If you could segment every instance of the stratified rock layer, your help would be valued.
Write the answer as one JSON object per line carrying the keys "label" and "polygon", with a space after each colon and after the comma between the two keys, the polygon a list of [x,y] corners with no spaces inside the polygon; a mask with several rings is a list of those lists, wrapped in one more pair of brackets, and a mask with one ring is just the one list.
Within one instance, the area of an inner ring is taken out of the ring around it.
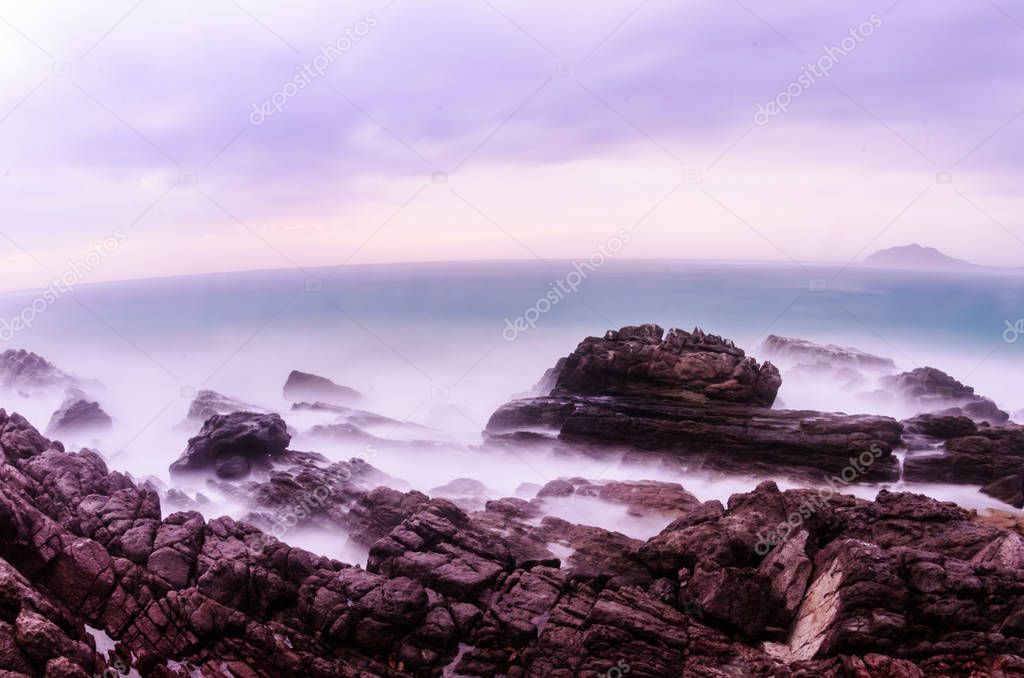
{"label": "stratified rock layer", "polygon": [[[803,477],[837,474],[852,466],[859,480],[897,480],[899,468],[891,452],[900,442],[902,426],[888,417],[768,409],[782,381],[771,362],[760,365],[726,340],[696,330],[692,333],[672,329],[663,340],[663,330],[654,324],[608,332],[603,338],[586,338],[562,364],[549,396],[514,400],[498,409],[487,424],[487,431],[497,439],[527,432],[554,429],[562,441],[591,445],[619,446],[686,457],[691,466],[734,472],[780,472]],[[861,455],[872,459],[868,465],[857,463]]]}

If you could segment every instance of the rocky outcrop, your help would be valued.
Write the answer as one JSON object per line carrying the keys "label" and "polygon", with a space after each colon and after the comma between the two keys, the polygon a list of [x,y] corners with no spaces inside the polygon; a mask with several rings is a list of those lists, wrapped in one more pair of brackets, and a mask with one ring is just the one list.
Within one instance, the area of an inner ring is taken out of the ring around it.
{"label": "rocky outcrop", "polygon": [[[0,670],[26,675],[88,676],[116,663],[157,678],[194,675],[347,677],[464,675],[527,678],[628,674],[632,676],[738,676],[1011,675],[1024,665],[1024,541],[1017,533],[975,522],[965,510],[920,496],[882,492],[875,502],[802,490],[780,491],[770,482],[727,502],[695,502],[674,488],[610,490],[612,496],[679,497],[686,507],[661,533],[646,541],[541,515],[538,505],[517,498],[488,502],[484,509],[470,514],[445,500],[382,488],[361,494],[347,515],[371,549],[365,570],[291,547],[245,523],[186,512],[162,516],[156,492],[106,468],[96,453],[66,454],[17,416],[0,413]],[[91,628],[117,642],[110,655],[96,651]],[[572,487],[607,487],[590,481]]]}
{"label": "rocky outcrop", "polygon": [[922,367],[883,379],[883,384],[920,413],[937,413],[955,416],[966,416],[976,421],[1001,424],[1008,422],[1009,414],[999,408],[992,400],[976,394],[973,388],[963,384],[944,372],[933,367]]}
{"label": "rocky outcrop", "polygon": [[672,328],[666,335],[660,326],[649,324],[609,331],[603,338],[588,337],[561,364],[552,394],[608,395],[654,398],[675,398],[683,394],[694,394],[714,400],[772,406],[781,382],[778,370],[769,363],[759,364],[731,342],[696,329],[692,333]]}
{"label": "rocky outcrop", "polygon": [[112,427],[113,421],[98,402],[92,401],[86,393],[76,388],[71,388],[66,392],[64,401],[58,410],[54,412],[47,427],[47,434],[52,435],[87,435],[108,430]]}
{"label": "rocky outcrop", "polygon": [[829,368],[847,368],[883,372],[895,372],[896,366],[892,359],[878,356],[851,347],[842,347],[832,344],[823,345],[801,339],[770,335],[763,341],[763,353],[775,359],[788,360],[795,364],[812,366],[820,364]]}
{"label": "rocky outcrop", "polygon": [[782,381],[771,363],[760,365],[726,340],[696,330],[693,334],[672,329],[662,341],[663,331],[653,324],[610,332],[603,339],[587,338],[564,363],[551,396],[514,400],[495,411],[486,427],[493,442],[537,431],[555,431],[560,441],[589,446],[622,447],[681,457],[689,467],[741,473],[783,473],[804,478],[854,471],[855,478],[869,481],[898,480],[898,466],[891,450],[900,443],[902,426],[888,417],[768,409]]}
{"label": "rocky outcrop", "polygon": [[[906,481],[919,482],[969,484],[984,486],[981,491],[1018,508],[1024,508],[1024,427],[1013,424],[1002,426],[979,425],[967,417],[941,414],[919,415],[904,422],[913,446],[926,452],[915,456],[913,448],[904,463],[904,477]],[[941,454],[934,453],[937,446]]]}
{"label": "rocky outcrop", "polygon": [[78,379],[62,371],[41,356],[23,349],[19,350],[10,349],[0,353],[0,387],[12,389],[30,390],[42,390],[54,388],[66,388],[79,386]]}
{"label": "rocky outcrop", "polygon": [[309,401],[313,402],[320,401],[336,404],[344,404],[356,401],[362,397],[360,393],[354,389],[345,386],[339,385],[328,379],[317,375],[296,371],[292,371],[289,375],[283,388],[283,394],[286,399],[294,402]]}
{"label": "rocky outcrop", "polygon": [[212,471],[221,479],[244,479],[254,468],[268,470],[272,467],[273,461],[283,455],[291,439],[285,423],[279,415],[237,412],[226,415],[216,415],[207,420],[198,435],[190,439],[184,454],[169,467],[172,474]]}

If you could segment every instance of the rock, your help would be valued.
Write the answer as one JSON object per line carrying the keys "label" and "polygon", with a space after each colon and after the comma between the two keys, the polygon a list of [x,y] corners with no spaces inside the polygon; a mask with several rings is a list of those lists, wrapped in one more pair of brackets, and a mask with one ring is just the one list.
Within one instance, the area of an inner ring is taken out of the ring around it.
{"label": "rock", "polygon": [[356,427],[363,428],[372,426],[411,427],[425,431],[425,427],[405,422],[364,410],[317,401],[312,403],[306,402],[293,403],[291,410],[296,411],[307,411],[332,413],[337,415],[336,423],[347,424]]}
{"label": "rock", "polygon": [[51,435],[86,435],[109,430],[113,424],[113,420],[103,409],[98,402],[90,401],[86,393],[76,388],[71,388],[66,392],[64,401],[60,408],[53,414],[47,428],[47,433]]}
{"label": "rock", "polygon": [[666,336],[660,326],[650,324],[610,331],[602,338],[588,337],[563,362],[552,394],[595,395],[628,395],[642,397],[679,397],[682,392],[702,395],[709,399],[771,406],[781,383],[778,370],[768,362],[762,366],[728,341],[697,329],[691,333],[672,328]]}
{"label": "rock", "polygon": [[[1019,533],[980,522],[971,512],[918,495],[882,491],[874,501],[808,490],[781,491],[770,481],[728,500],[699,503],[669,484],[568,480],[544,493],[583,492],[630,502],[682,504],[677,519],[647,541],[547,516],[534,503],[512,498],[488,502],[484,510],[469,513],[448,501],[355,482],[373,476],[361,461],[344,473],[315,454],[281,451],[272,481],[255,483],[267,502],[294,500],[294,486],[317,481],[331,468],[350,500],[324,503],[372,545],[366,567],[351,566],[290,546],[242,522],[184,511],[163,517],[155,491],[107,469],[96,452],[68,454],[52,446],[19,417],[0,413],[0,672],[24,675],[89,676],[107,669],[85,624],[114,639],[123,669],[154,676],[200,675],[345,677],[474,675],[525,678],[613,675],[657,676],[841,676],[1016,675],[1024,665],[1024,544]],[[783,524],[793,527],[765,553],[758,536]],[[548,544],[568,553],[556,558]]]}
{"label": "rock", "polygon": [[696,330],[692,333],[672,329],[662,340],[663,330],[655,324],[610,331],[603,339],[588,338],[564,361],[551,396],[515,400],[500,407],[487,423],[488,440],[509,443],[517,436],[546,429],[557,431],[559,441],[587,447],[624,447],[683,458],[692,467],[740,473],[784,473],[801,478],[843,473],[863,455],[871,461],[855,474],[862,481],[898,480],[899,470],[891,449],[900,443],[902,428],[893,418],[768,409],[782,381],[772,363],[759,364],[725,339]]}
{"label": "rock", "polygon": [[226,396],[212,390],[205,389],[198,391],[191,404],[185,420],[181,425],[190,427],[196,424],[201,424],[214,415],[224,415],[239,412],[270,413],[266,409]]}
{"label": "rock", "polygon": [[[1013,424],[1002,426],[979,425],[963,416],[933,414],[917,416],[905,422],[906,430],[914,435],[918,447],[927,450],[924,454],[909,453],[904,464],[904,479],[908,481],[981,485],[983,492],[1018,508],[1024,508],[1024,427]],[[933,453],[935,448],[941,450],[940,454]]]}
{"label": "rock", "polygon": [[362,397],[359,392],[348,387],[339,385],[326,378],[311,374],[293,370],[289,375],[283,389],[284,398],[294,402],[307,401],[324,401],[328,403],[343,404],[357,400]]}
{"label": "rock", "polygon": [[627,505],[631,515],[645,515],[653,513],[672,515],[688,513],[700,504],[699,500],[677,483],[654,481],[590,481],[580,478],[551,480],[539,490],[536,496],[540,500],[569,497],[573,495],[598,499],[605,502]]}
{"label": "rock", "polygon": [[23,350],[10,349],[0,353],[0,387],[14,389],[29,389],[73,388],[80,385],[76,378],[62,371],[45,359],[36,354]]}
{"label": "rock", "polygon": [[1004,476],[982,487],[981,492],[1017,508],[1024,508],[1024,472]]}
{"label": "rock", "polygon": [[184,454],[170,466],[171,474],[215,470],[218,476],[227,479],[244,478],[252,467],[269,469],[273,460],[283,455],[291,439],[285,423],[279,415],[238,412],[226,415],[215,415],[206,421],[198,435],[190,439]]}
{"label": "rock", "polygon": [[855,348],[843,347],[831,344],[823,345],[800,339],[769,335],[763,342],[763,352],[770,357],[789,360],[797,364],[812,365],[822,363],[830,368],[843,367],[887,372],[897,370],[893,359],[876,356]]}
{"label": "rock", "polygon": [[656,453],[667,453],[687,460],[694,467],[737,473],[786,473],[796,477],[821,479],[822,474],[840,474],[863,453],[872,456],[872,462],[855,475],[861,481],[890,481],[898,479],[899,470],[891,449],[900,444],[902,428],[893,418],[875,416],[831,414],[808,411],[773,410],[728,403],[713,404],[623,397],[613,399],[551,397],[509,402],[493,413],[486,430],[492,435],[518,430],[555,426],[560,441],[589,446],[625,446]]}
{"label": "rock", "polygon": [[882,384],[896,393],[902,400],[916,409],[918,413],[938,412],[943,415],[966,416],[976,421],[1002,425],[1008,421],[1009,415],[997,407],[991,400],[975,394],[974,389],[963,384],[944,372],[933,367],[921,367],[908,372],[883,378]]}

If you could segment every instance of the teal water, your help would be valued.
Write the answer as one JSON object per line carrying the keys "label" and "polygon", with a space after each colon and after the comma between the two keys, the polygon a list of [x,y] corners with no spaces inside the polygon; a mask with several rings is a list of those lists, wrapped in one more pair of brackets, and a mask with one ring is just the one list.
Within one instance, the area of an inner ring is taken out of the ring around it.
{"label": "teal water", "polygon": [[[39,313],[32,325],[3,345],[37,351],[66,370],[102,381],[107,387],[102,396],[120,426],[103,449],[129,449],[125,458],[153,457],[159,469],[183,447],[185,435],[164,433],[184,416],[192,389],[208,387],[267,407],[282,408],[281,385],[292,368],[316,372],[367,393],[367,408],[432,425],[473,441],[492,410],[511,396],[526,391],[557,358],[568,353],[583,337],[628,324],[656,322],[664,327],[701,328],[731,338],[754,355],[767,332],[849,345],[893,358],[902,369],[932,364],[967,382],[1011,412],[1024,407],[1017,380],[1024,357],[1024,336],[1012,344],[1004,340],[1005,323],[1024,317],[1024,277],[996,274],[943,274],[868,268],[695,262],[608,261],[549,307],[537,302],[574,269],[571,261],[358,266],[333,269],[264,271],[84,285]],[[841,410],[855,408],[832,391],[788,395],[786,405]],[[0,317],[12,318],[38,294],[30,291],[0,297]],[[507,323],[536,308],[535,325],[508,342]],[[28,412],[37,421],[52,412],[51,404],[25,401],[3,405]]]}

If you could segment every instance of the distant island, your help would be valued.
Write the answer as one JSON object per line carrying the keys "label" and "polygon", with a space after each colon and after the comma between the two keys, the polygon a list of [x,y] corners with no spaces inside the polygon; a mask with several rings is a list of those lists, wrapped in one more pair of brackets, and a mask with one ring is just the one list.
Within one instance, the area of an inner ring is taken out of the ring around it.
{"label": "distant island", "polygon": [[863,265],[883,267],[911,269],[966,270],[985,270],[1022,271],[1018,268],[996,267],[975,264],[968,261],[951,257],[934,248],[914,244],[894,247],[877,251],[869,256],[863,261]]}

